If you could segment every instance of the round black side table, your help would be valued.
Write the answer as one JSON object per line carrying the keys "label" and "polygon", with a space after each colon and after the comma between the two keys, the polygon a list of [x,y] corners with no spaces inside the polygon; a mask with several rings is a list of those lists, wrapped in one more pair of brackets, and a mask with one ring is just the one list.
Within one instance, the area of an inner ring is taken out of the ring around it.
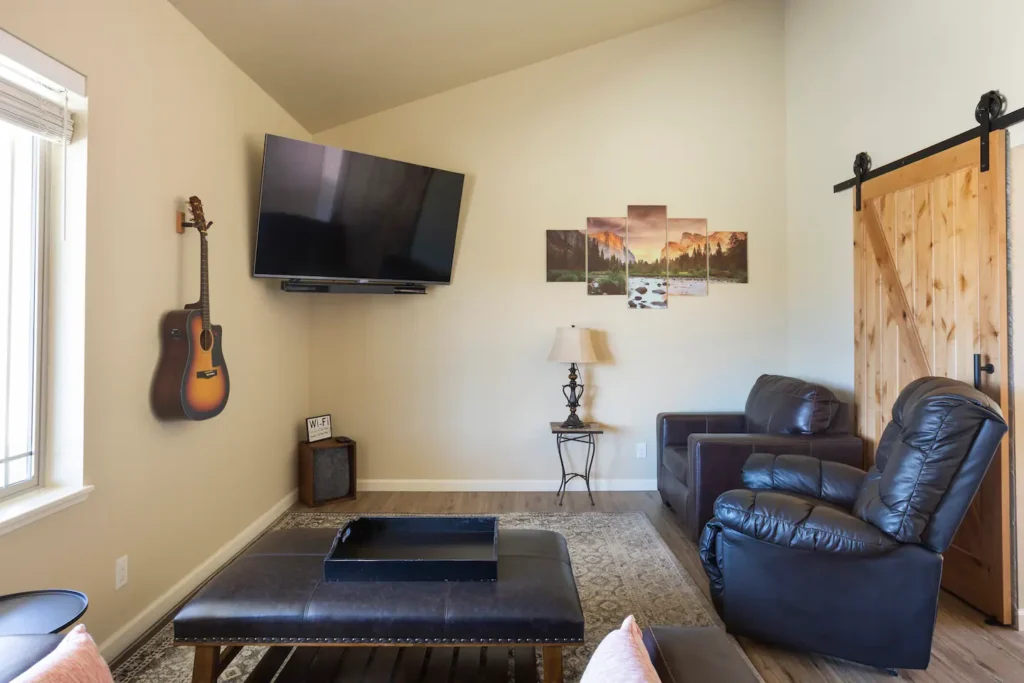
{"label": "round black side table", "polygon": [[[560,486],[556,494],[559,498],[559,506],[562,505],[567,485],[574,478],[584,479],[591,504],[595,505],[590,486],[590,477],[596,453],[596,435],[603,433],[603,429],[595,423],[586,424],[581,427],[563,427],[561,422],[550,422],[551,432],[556,436],[556,443],[562,471],[562,478]],[[562,445],[569,442],[579,442],[587,445],[587,452],[582,473],[566,471],[565,458],[563,454]]]}
{"label": "round black side table", "polygon": [[78,591],[58,589],[23,592],[0,596],[0,636],[56,634],[74,623],[87,611],[88,599],[86,595]]}

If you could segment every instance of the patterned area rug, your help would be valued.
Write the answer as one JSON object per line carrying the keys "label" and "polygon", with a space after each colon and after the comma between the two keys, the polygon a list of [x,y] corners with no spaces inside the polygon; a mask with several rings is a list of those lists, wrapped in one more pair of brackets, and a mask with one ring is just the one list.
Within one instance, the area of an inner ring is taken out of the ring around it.
{"label": "patterned area rug", "polygon": [[[563,534],[567,540],[579,592],[585,615],[585,644],[578,648],[565,648],[565,681],[578,681],[594,648],[608,632],[618,627],[626,615],[633,614],[642,628],[652,624],[703,626],[714,626],[717,622],[701,604],[699,590],[642,512],[623,513],[563,513],[551,514],[517,513],[499,515],[501,527],[547,529]],[[193,652],[191,648],[180,648],[172,646],[172,627],[168,623],[115,670],[114,677],[118,683],[187,683],[191,678]],[[293,512],[283,517],[274,528],[317,527],[339,528],[355,515],[335,513]],[[243,681],[267,649],[259,647],[245,647],[221,676],[220,681]]]}

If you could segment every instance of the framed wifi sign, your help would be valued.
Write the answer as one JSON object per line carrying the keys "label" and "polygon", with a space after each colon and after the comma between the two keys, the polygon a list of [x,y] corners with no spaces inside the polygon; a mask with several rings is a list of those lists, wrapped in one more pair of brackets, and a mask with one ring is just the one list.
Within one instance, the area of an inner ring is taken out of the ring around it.
{"label": "framed wifi sign", "polygon": [[306,418],[307,441],[312,442],[328,439],[332,436],[331,415],[328,414],[320,416]]}

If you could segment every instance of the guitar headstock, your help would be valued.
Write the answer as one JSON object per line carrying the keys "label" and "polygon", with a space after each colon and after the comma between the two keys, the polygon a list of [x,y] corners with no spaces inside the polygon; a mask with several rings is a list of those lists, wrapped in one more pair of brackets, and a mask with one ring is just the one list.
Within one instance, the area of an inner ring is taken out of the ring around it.
{"label": "guitar headstock", "polygon": [[189,207],[189,211],[191,215],[191,221],[194,226],[201,234],[205,235],[212,222],[208,223],[205,218],[201,200],[196,196],[191,196],[188,201]]}

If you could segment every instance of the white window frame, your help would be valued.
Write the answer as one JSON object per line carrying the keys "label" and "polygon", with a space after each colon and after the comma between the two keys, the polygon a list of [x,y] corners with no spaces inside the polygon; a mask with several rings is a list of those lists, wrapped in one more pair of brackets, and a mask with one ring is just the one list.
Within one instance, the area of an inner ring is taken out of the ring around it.
{"label": "white window frame", "polygon": [[[44,315],[39,350],[41,357],[37,388],[39,404],[35,425],[40,432],[35,449],[38,453],[37,485],[0,498],[0,537],[86,500],[95,487],[85,482],[84,458],[85,344],[85,266],[87,135],[71,137],[73,120],[65,117],[63,131],[47,124],[42,131],[60,142],[48,146],[49,177],[43,189],[49,199],[42,206],[45,221],[46,255],[40,274],[44,282],[40,311]],[[86,77],[0,28],[0,72],[30,92],[62,103],[74,115],[84,115],[88,108]]]}
{"label": "white window frame", "polygon": [[[39,487],[45,482],[46,450],[45,444],[47,405],[47,386],[45,372],[47,353],[47,321],[49,317],[49,274],[51,233],[50,216],[50,189],[54,183],[50,175],[55,166],[51,161],[57,144],[33,136],[34,175],[33,190],[35,201],[32,220],[35,231],[35,286],[34,373],[32,429],[33,433],[32,450],[30,454],[33,475],[29,479],[0,489],[0,502]],[[4,443],[0,445],[0,466],[3,470],[3,483],[7,482],[7,469],[11,460],[20,458],[22,454],[7,456],[6,427],[3,431]],[[1,363],[10,359],[0,359]]]}

